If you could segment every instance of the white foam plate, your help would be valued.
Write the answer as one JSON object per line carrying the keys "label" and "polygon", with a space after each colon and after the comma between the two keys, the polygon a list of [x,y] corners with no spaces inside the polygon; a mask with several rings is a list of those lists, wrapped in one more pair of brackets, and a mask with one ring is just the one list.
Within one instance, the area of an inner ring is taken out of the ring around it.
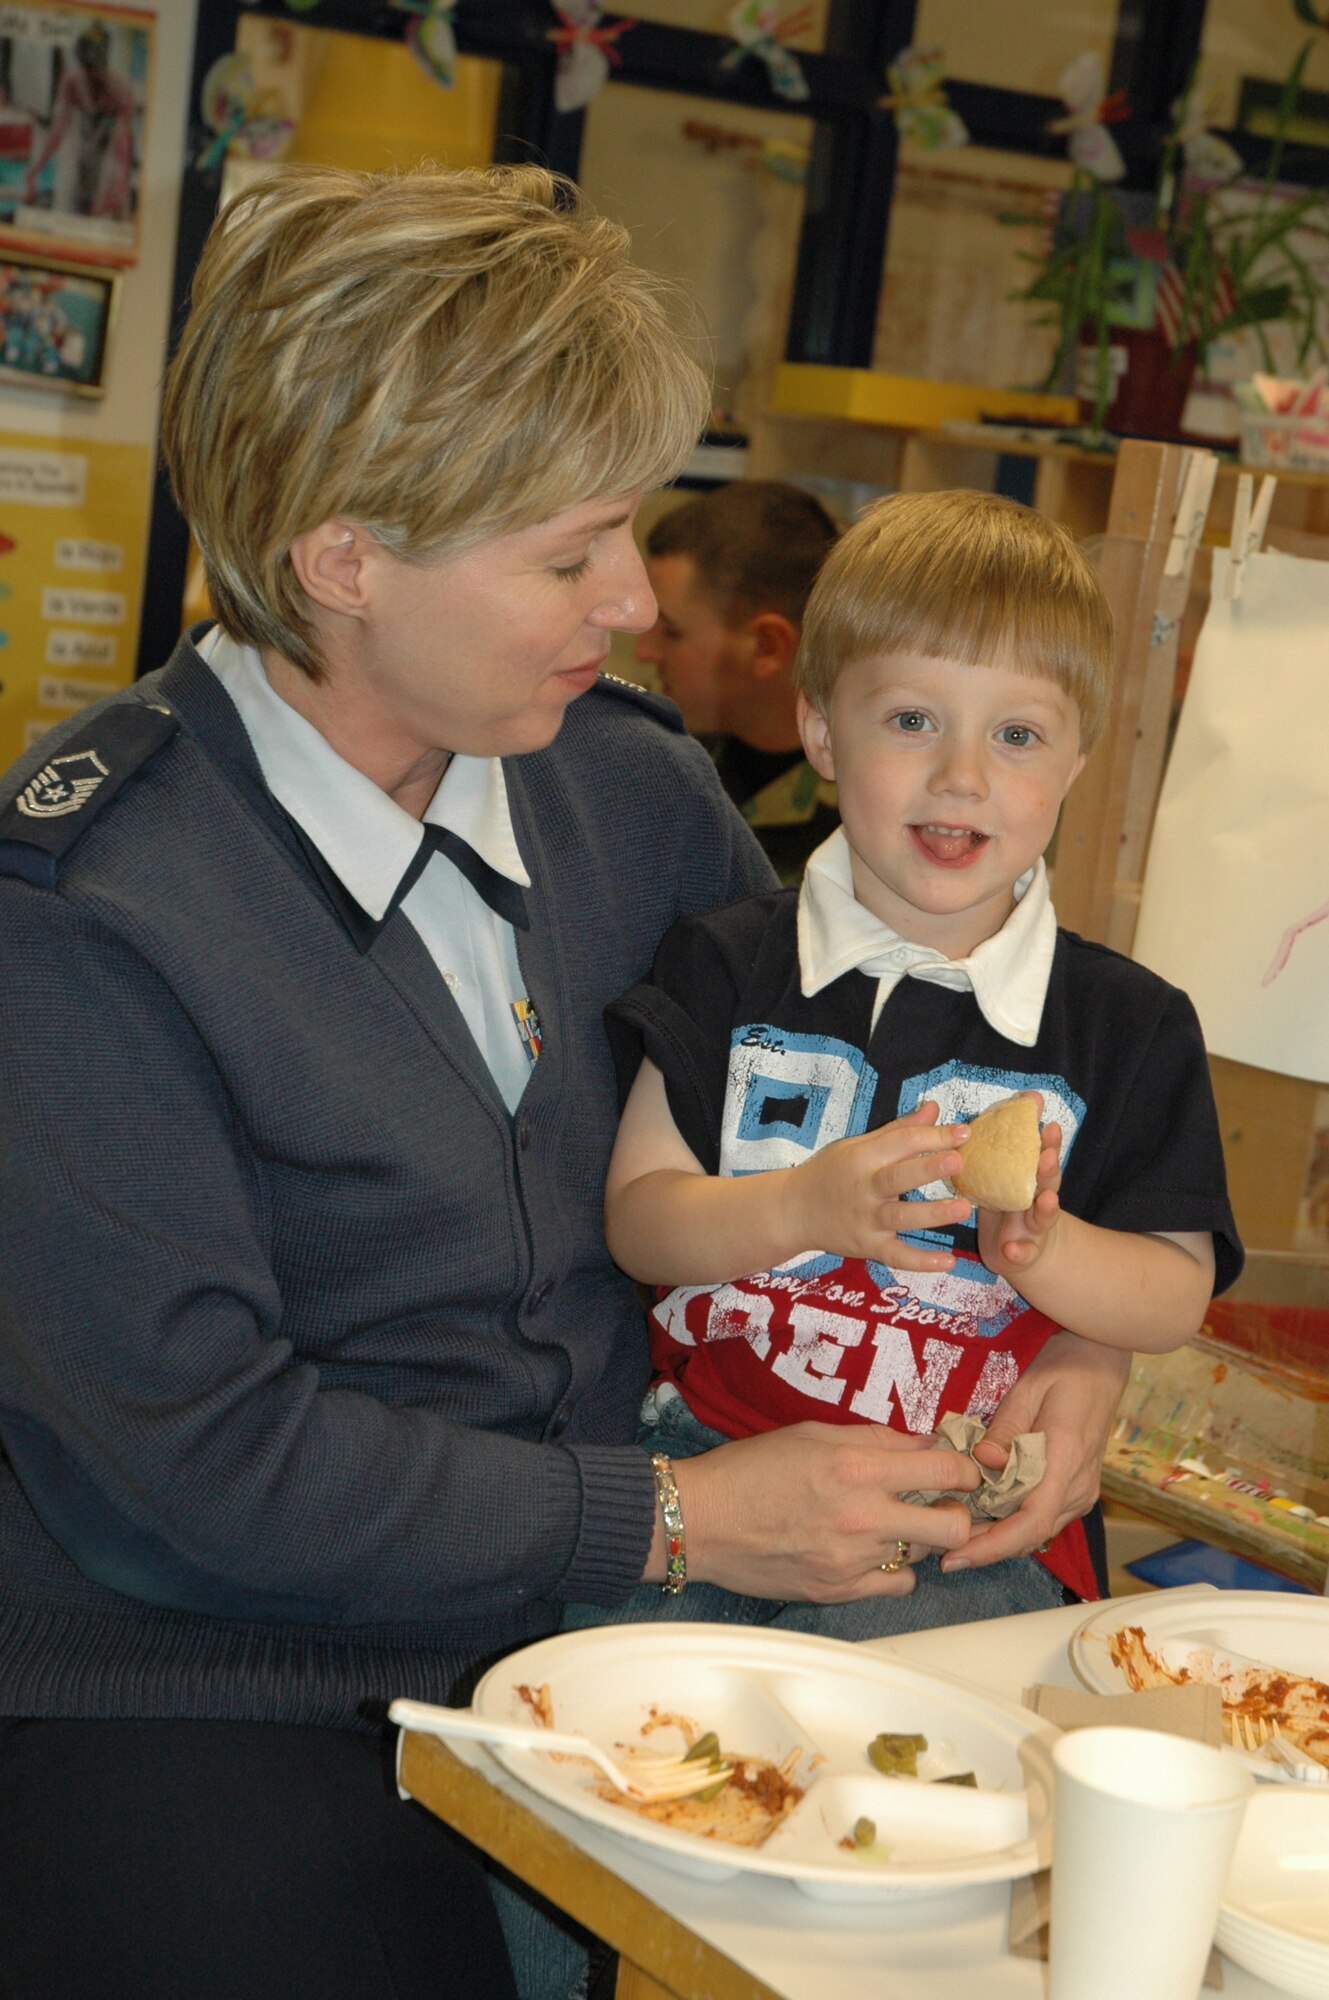
{"label": "white foam plate", "polygon": [[[1089,1690],[1110,1695],[1129,1691],[1130,1684],[1111,1656],[1110,1643],[1115,1634],[1129,1627],[1140,1627],[1150,1648],[1172,1668],[1184,1666],[1190,1654],[1211,1651],[1218,1665],[1231,1658],[1236,1666],[1253,1661],[1272,1669],[1329,1683],[1329,1600],[1277,1591],[1225,1591],[1174,1595],[1166,1590],[1104,1602],[1075,1632],[1068,1652],[1073,1670]],[[1287,1775],[1256,1752],[1231,1751],[1259,1777],[1276,1780]]]}
{"label": "white foam plate", "polygon": [[1309,1787],[1292,1790],[1259,1791],[1249,1801],[1221,1905],[1216,1936],[1221,1949],[1245,1969],[1303,2000],[1329,2000],[1329,1798]]}
{"label": "white foam plate", "polygon": [[[811,1897],[842,1901],[943,1892],[963,1885],[1013,1879],[1034,1872],[1049,1805],[1036,1785],[1027,1790],[1018,1747],[1029,1734],[1056,1735],[1049,1725],[1016,1705],[841,1641],[706,1624],[643,1625],[601,1627],[560,1635],[515,1652],[490,1669],[474,1693],[475,1713],[492,1720],[532,1720],[518,1687],[548,1687],[555,1727],[582,1732],[607,1748],[638,1742],[652,1711],[685,1716],[701,1730],[714,1730],[726,1751],[782,1762],[797,1749],[796,1781],[806,1787],[804,1796],[760,1848],[742,1848],[657,1823],[600,1798],[589,1767],[506,1746],[491,1753],[533,1791],[620,1838],[655,1849],[661,1860],[688,1874],[715,1879],[746,1873],[785,1878]],[[883,1777],[870,1764],[866,1746],[881,1731],[919,1732],[929,1740],[917,1781]],[[876,1824],[877,1842],[851,1853],[838,1845],[862,1815]],[[970,1769],[980,1789],[924,1782]],[[682,1747],[683,1737],[664,1731],[647,1739],[660,1748]]]}

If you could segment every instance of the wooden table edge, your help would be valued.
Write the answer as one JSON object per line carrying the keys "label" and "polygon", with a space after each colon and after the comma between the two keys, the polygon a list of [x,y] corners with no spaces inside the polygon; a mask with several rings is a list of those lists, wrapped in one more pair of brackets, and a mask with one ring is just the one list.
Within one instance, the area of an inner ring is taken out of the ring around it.
{"label": "wooden table edge", "polygon": [[[779,1995],[549,1825],[521,1801],[498,1789],[478,1770],[462,1762],[440,1739],[406,1730],[401,1747],[399,1773],[401,1788],[470,1842],[612,1947],[620,1955],[619,2000],[653,2000],[657,1994],[673,2000],[779,2000]],[[662,1869],[662,1891],[667,1894],[669,1875]]]}

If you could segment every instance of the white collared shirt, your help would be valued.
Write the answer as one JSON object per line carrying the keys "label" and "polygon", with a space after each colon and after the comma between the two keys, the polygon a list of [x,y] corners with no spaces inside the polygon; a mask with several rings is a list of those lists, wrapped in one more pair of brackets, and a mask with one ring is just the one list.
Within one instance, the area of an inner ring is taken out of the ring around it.
{"label": "white collared shirt", "polygon": [[[317,849],[349,893],[371,918],[382,919],[423,838],[421,823],[336,752],[321,733],[273,690],[255,649],[232,641],[215,625],[196,648],[236,703],[269,790]],[[401,904],[446,983],[509,1110],[516,1109],[532,1063],[513,1009],[527,999],[512,926],[496,914],[447,857],[435,852]],[[456,831],[498,872],[525,888],[531,884],[513,831],[502,761],[453,753],[423,820]]]}
{"label": "white collared shirt", "polygon": [[798,940],[801,992],[810,997],[855,968],[878,981],[871,1022],[874,1027],[887,998],[902,977],[909,976],[957,990],[971,989],[981,1012],[996,1032],[1021,1046],[1032,1047],[1037,1040],[1056,941],[1056,920],[1042,859],[1015,884],[1016,906],[1001,930],[961,960],[948,960],[939,950],[904,940],[858,901],[853,888],[850,848],[840,827],[809,858],[798,903]]}

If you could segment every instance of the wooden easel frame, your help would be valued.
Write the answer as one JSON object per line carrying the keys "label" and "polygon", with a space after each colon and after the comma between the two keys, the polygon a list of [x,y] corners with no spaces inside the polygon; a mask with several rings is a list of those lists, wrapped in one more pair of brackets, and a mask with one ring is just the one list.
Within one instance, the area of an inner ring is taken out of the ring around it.
{"label": "wooden easel frame", "polygon": [[[1115,688],[1109,723],[1063,809],[1052,873],[1053,899],[1061,925],[1129,955],[1132,948],[1147,854],[1168,752],[1181,621],[1189,594],[1198,527],[1192,515],[1185,524],[1177,517],[1187,472],[1198,456],[1179,446],[1126,440],[1120,449],[1098,566],[1116,621]],[[1318,1085],[1211,1055],[1210,1063],[1234,1212],[1247,1247],[1290,1253],[1307,1173],[1317,1112]],[[1278,542],[1295,553],[1323,557],[1326,538],[1278,531]],[[1306,1258],[1315,1297],[1329,1295],[1329,1268],[1320,1252]],[[1174,545],[1185,525],[1191,530],[1180,549]]]}
{"label": "wooden easel frame", "polygon": [[1163,776],[1175,679],[1179,625],[1189,583],[1194,537],[1179,569],[1167,573],[1189,454],[1182,446],[1127,440],[1121,444],[1098,566],[1117,626],[1113,701],[1107,727],[1063,809],[1055,852],[1054,897],[1059,921],[1070,930],[1128,953],[1135,927],[1145,855]]}

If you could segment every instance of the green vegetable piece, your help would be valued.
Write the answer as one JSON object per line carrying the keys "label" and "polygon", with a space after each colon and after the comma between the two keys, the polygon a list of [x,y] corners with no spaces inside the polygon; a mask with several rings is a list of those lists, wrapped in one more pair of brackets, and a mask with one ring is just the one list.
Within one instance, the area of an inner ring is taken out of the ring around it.
{"label": "green vegetable piece", "polygon": [[709,1802],[718,1797],[729,1784],[732,1772],[727,1772],[714,1784],[709,1786],[693,1795],[697,1799],[702,1802]]}
{"label": "green vegetable piece", "polygon": [[718,1761],[721,1755],[718,1735],[713,1731],[708,1731],[697,1740],[686,1752],[683,1761]]}
{"label": "green vegetable piece", "polygon": [[881,1732],[868,1747],[868,1756],[875,1769],[888,1776],[902,1775],[917,1776],[917,1755],[927,1750],[927,1738],[916,1733],[899,1733]]}
{"label": "green vegetable piece", "polygon": [[934,1780],[934,1783],[977,1788],[977,1780],[974,1772],[970,1771],[962,1773],[949,1774]]}
{"label": "green vegetable piece", "polygon": [[851,1831],[855,1848],[864,1849],[874,1845],[877,1837],[877,1829],[874,1821],[870,1817],[861,1816],[855,1822]]}

